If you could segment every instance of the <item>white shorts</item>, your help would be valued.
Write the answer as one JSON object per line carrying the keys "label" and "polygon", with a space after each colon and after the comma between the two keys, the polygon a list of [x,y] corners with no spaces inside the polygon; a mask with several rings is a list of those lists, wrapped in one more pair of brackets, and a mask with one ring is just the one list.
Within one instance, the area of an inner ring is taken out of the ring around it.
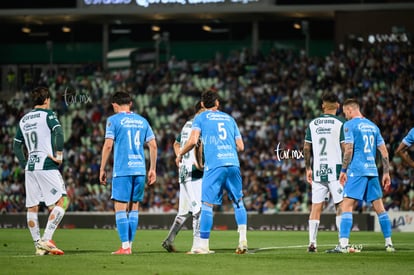
{"label": "white shorts", "polygon": [[343,187],[339,182],[339,180],[335,181],[332,181],[328,183],[313,182],[312,185],[312,203],[319,203],[324,202],[326,198],[328,198],[330,191],[334,204],[340,203],[343,199]]}
{"label": "white shorts", "polygon": [[194,181],[189,180],[184,183],[180,183],[179,204],[178,215],[185,215],[190,212],[194,214],[198,212],[201,208],[201,192],[202,178]]}
{"label": "white shorts", "polygon": [[26,201],[26,207],[31,207],[39,205],[40,202],[45,202],[46,206],[50,206],[56,203],[62,196],[62,195],[66,195],[66,190],[64,182],[59,170],[37,170],[33,171],[25,171],[25,179]]}

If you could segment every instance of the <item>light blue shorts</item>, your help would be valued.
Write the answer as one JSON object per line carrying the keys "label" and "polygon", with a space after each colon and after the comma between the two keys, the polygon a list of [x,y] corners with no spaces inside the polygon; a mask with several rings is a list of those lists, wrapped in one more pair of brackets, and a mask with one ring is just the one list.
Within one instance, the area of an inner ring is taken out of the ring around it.
{"label": "light blue shorts", "polygon": [[145,176],[123,176],[119,177],[114,177],[112,180],[112,194],[111,199],[122,202],[141,202],[144,196],[145,182]]}
{"label": "light blue shorts", "polygon": [[225,166],[223,167],[218,167],[211,170],[205,170],[202,180],[202,201],[210,204],[221,205],[223,196],[223,190],[226,190],[228,196],[231,201],[236,202],[243,197],[242,186],[242,180],[239,166]]}
{"label": "light blue shorts", "polygon": [[344,197],[352,198],[358,200],[363,200],[367,202],[371,202],[378,199],[382,198],[383,195],[381,186],[379,180],[378,176],[356,176],[352,177],[348,176],[347,181],[344,187]]}

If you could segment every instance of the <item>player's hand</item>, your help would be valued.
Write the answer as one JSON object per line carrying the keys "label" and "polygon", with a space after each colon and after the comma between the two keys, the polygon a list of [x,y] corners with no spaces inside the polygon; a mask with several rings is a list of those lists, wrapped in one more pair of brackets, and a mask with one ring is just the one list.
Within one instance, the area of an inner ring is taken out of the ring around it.
{"label": "player's hand", "polygon": [[149,170],[148,173],[147,177],[148,181],[148,184],[151,185],[155,183],[156,181],[156,174],[155,170]]}
{"label": "player's hand", "polygon": [[100,173],[99,178],[100,182],[102,185],[106,185],[106,179],[107,181],[106,172],[105,170],[100,170]]}
{"label": "player's hand", "polygon": [[339,177],[339,181],[342,186],[344,186],[347,180],[347,176],[345,172],[341,172]]}
{"label": "player's hand", "polygon": [[306,179],[309,184],[312,184],[312,171],[311,169],[307,169],[306,172]]}
{"label": "player's hand", "polygon": [[59,164],[59,165],[62,164],[63,160],[63,152],[59,151],[57,152],[56,153],[56,157],[52,155],[49,155],[47,156],[55,162]]}
{"label": "player's hand", "polygon": [[178,154],[176,158],[175,162],[177,166],[178,168],[182,159],[182,155],[180,154]]}
{"label": "player's hand", "polygon": [[383,175],[382,180],[382,185],[384,189],[384,191],[388,192],[390,189],[391,185],[391,181],[389,173],[387,173]]}

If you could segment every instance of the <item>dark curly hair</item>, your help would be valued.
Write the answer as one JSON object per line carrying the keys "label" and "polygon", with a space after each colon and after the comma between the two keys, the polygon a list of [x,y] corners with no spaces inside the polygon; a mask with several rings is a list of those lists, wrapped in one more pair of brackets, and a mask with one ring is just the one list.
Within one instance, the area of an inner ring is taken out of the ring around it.
{"label": "dark curly hair", "polygon": [[34,105],[43,105],[46,99],[51,98],[49,90],[47,87],[38,87],[34,89],[33,89],[31,93],[32,100]]}

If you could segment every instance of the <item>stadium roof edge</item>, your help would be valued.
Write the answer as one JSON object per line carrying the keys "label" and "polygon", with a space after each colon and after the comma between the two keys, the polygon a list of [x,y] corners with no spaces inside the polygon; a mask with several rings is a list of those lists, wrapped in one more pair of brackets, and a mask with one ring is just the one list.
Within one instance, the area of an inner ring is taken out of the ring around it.
{"label": "stadium roof edge", "polygon": [[[174,20],[179,22],[181,20],[209,20],[213,18],[220,18],[224,20],[237,20],[248,21],[254,19],[259,19],[266,15],[271,16],[277,15],[281,17],[304,18],[334,18],[335,12],[344,11],[369,11],[373,10],[378,11],[399,11],[414,10],[414,3],[371,4],[348,4],[326,5],[284,5],[282,6],[271,4],[270,1],[263,3],[254,3],[250,5],[222,5],[219,10],[216,5],[191,6],[185,7],[177,5],[177,6],[162,7],[154,5],[147,8],[138,7],[133,9],[129,6],[119,7],[97,7],[62,9],[4,9],[0,10],[0,19],[7,23],[18,23],[22,24],[26,23],[41,22],[45,24],[55,24],[71,22],[83,22],[112,23],[114,19],[123,16],[124,20],[133,22],[138,21],[163,21]],[[238,15],[243,14],[243,20]],[[244,16],[247,14],[251,16]]]}

